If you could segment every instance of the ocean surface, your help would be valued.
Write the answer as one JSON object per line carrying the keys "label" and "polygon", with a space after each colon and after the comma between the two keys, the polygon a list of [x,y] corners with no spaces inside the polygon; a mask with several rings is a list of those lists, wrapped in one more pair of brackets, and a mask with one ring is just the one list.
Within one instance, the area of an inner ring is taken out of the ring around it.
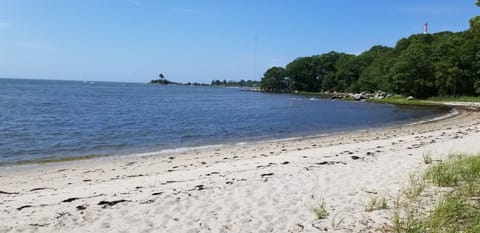
{"label": "ocean surface", "polygon": [[240,89],[228,88],[177,86],[167,86],[131,83],[66,81],[0,79],[0,165],[93,156],[109,156],[153,152],[178,148],[193,147],[230,143],[251,142],[332,133],[418,121],[444,114],[449,110],[436,108],[402,107],[392,105],[322,99],[283,94],[272,94],[244,91]]}

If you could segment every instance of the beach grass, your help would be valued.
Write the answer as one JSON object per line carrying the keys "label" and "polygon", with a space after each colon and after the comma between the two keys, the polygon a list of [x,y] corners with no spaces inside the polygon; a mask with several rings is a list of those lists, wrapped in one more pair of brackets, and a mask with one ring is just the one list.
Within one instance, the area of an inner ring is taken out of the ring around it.
{"label": "beach grass", "polygon": [[377,210],[387,209],[388,207],[388,205],[385,197],[383,196],[372,196],[368,202],[365,208],[366,211],[369,212]]}
{"label": "beach grass", "polygon": [[445,161],[433,164],[421,175],[412,175],[410,179],[409,183],[402,193],[403,194],[396,203],[393,218],[394,228],[394,232],[403,233],[430,232],[480,232],[480,155],[452,155]]}
{"label": "beach grass", "polygon": [[326,204],[324,200],[320,200],[312,210],[314,213],[316,217],[316,219],[323,219],[327,218],[329,214],[326,208]]}
{"label": "beach grass", "polygon": [[426,106],[443,106],[443,103],[440,102],[430,101],[418,99],[409,100],[405,97],[392,97],[390,98],[382,98],[384,99],[376,98],[372,98],[367,100],[368,102],[379,103],[390,104],[403,105],[407,105]]}
{"label": "beach grass", "polygon": [[435,101],[439,101],[458,102],[480,102],[480,96],[441,96],[437,97],[432,97],[427,100]]}
{"label": "beach grass", "polygon": [[426,153],[422,155],[424,163],[427,164],[427,165],[432,163],[433,161],[432,157],[430,153]]}

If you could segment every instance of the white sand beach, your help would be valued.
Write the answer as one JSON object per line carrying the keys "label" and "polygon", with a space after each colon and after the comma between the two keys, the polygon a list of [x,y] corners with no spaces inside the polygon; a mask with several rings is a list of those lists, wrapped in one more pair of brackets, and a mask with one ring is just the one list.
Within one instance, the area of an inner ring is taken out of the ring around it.
{"label": "white sand beach", "polygon": [[[480,113],[473,111],[461,111],[458,115],[445,119],[427,123],[353,132],[331,136],[224,146],[140,157],[128,156],[36,165],[5,167],[0,168],[0,232],[225,232],[380,232],[391,224],[391,209],[371,211],[364,210],[368,202],[374,196],[385,197],[389,207],[407,181],[409,173],[426,167],[423,161],[423,155],[428,153],[436,160],[442,159],[450,153],[464,152],[471,153],[480,153]],[[329,213],[327,219],[317,220],[312,209],[323,200]]]}

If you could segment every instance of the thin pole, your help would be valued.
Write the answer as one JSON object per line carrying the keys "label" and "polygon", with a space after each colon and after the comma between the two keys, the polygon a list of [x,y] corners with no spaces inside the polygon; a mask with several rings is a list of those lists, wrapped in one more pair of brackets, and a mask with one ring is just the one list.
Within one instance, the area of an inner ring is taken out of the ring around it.
{"label": "thin pole", "polygon": [[255,34],[254,43],[254,71],[253,76],[254,76],[252,80],[256,80],[257,64],[257,43],[258,37],[257,39],[257,34]]}

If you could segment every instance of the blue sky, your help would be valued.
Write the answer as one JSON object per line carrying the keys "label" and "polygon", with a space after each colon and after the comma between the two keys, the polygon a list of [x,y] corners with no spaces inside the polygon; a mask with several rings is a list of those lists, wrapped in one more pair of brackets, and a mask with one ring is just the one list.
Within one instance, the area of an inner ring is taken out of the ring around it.
{"label": "blue sky", "polygon": [[460,31],[468,29],[468,20],[475,15],[480,15],[480,8],[476,7],[473,0],[346,0],[342,1],[324,0],[99,0],[0,0],[0,77],[79,80],[146,82],[162,73],[170,80],[181,82],[209,82],[214,79],[229,80],[252,79],[259,80],[266,69],[273,66],[284,66],[297,57],[324,53],[332,50],[357,54],[377,44],[394,46],[396,41],[403,37],[422,32],[424,22],[428,20],[430,32],[448,31]]}

